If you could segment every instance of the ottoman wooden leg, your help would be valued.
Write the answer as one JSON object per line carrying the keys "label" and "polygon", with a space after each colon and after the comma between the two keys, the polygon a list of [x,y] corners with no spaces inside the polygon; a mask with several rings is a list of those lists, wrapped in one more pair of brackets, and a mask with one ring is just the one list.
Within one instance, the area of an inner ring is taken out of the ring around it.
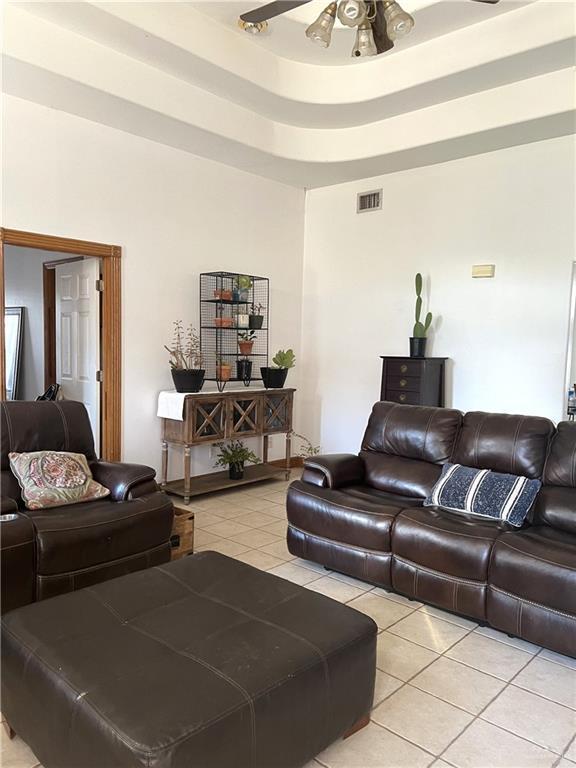
{"label": "ottoman wooden leg", "polygon": [[345,733],[342,738],[345,739],[353,735],[360,730],[366,726],[367,726],[370,721],[370,714],[367,714],[359,720],[347,731]]}
{"label": "ottoman wooden leg", "polygon": [[3,721],[3,725],[7,734],[9,739],[12,740],[16,736],[15,732],[7,721]]}

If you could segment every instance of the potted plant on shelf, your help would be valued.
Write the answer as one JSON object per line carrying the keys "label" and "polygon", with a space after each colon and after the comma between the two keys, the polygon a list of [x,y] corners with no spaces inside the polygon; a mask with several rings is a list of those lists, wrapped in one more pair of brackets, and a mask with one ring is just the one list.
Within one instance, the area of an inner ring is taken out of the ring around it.
{"label": "potted plant on shelf", "polygon": [[231,377],[232,368],[230,363],[223,360],[222,356],[218,356],[216,360],[216,377],[219,381],[228,382]]}
{"label": "potted plant on shelf", "polygon": [[219,300],[226,301],[231,301],[233,297],[233,291],[231,290],[220,288],[222,289],[215,289],[213,293],[214,293],[214,298]]}
{"label": "potted plant on shelf", "polygon": [[174,322],[174,335],[171,347],[165,346],[170,355],[169,361],[175,388],[177,392],[197,392],[201,390],[204,382],[205,371],[202,367],[202,355],[200,347],[200,340],[196,330],[191,324],[185,332],[181,319]]}
{"label": "potted plant on shelf", "polygon": [[236,301],[248,303],[249,293],[250,289],[252,288],[253,282],[251,277],[247,275],[237,275],[234,281],[233,298]]}
{"label": "potted plant on shelf", "polygon": [[237,372],[237,379],[243,381],[245,386],[249,386],[251,381],[252,375],[252,361],[246,357],[238,359],[236,362]]}
{"label": "potted plant on shelf", "polygon": [[228,467],[229,471],[229,478],[232,480],[239,480],[243,478],[244,474],[244,464],[249,463],[258,464],[259,460],[255,453],[249,450],[242,441],[235,440],[221,446],[217,459],[214,466]]}
{"label": "potted plant on shelf", "polygon": [[421,322],[422,304],[422,275],[417,273],[415,279],[416,296],[415,319],[415,323],[413,331],[413,337],[410,337],[410,356],[414,358],[424,358],[426,350],[427,334],[432,322],[433,316],[431,312],[427,313],[424,323]]}
{"label": "potted plant on shelf", "polygon": [[262,313],[264,308],[262,304],[258,303],[259,304],[252,304],[250,309],[249,320],[249,328],[257,330],[262,328],[264,318]]}
{"label": "potted plant on shelf", "polygon": [[253,347],[256,336],[255,332],[252,330],[246,330],[248,331],[243,331],[238,334],[238,345],[240,350],[240,354],[246,357],[252,354]]}
{"label": "potted plant on shelf", "polygon": [[279,350],[272,359],[273,367],[260,367],[263,383],[266,388],[282,388],[285,383],[288,371],[291,368],[295,366],[295,356],[292,349],[285,350]]}

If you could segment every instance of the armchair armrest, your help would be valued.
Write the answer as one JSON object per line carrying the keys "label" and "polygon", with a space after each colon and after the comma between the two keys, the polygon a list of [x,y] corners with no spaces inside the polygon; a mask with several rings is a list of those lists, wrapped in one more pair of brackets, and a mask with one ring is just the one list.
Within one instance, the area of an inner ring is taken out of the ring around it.
{"label": "armchair armrest", "polygon": [[97,461],[90,466],[94,479],[110,490],[110,498],[114,501],[121,501],[140,496],[158,490],[154,479],[156,474],[154,469],[144,465],[114,462]]}
{"label": "armchair armrest", "polygon": [[304,469],[302,480],[321,487],[326,487],[334,489],[362,482],[365,474],[364,462],[359,456],[350,454],[332,454],[321,456],[315,456],[304,461]]}
{"label": "armchair armrest", "polygon": [[0,514],[5,514],[14,513],[18,512],[18,505],[16,501],[12,498],[5,496],[1,496],[0,503]]}

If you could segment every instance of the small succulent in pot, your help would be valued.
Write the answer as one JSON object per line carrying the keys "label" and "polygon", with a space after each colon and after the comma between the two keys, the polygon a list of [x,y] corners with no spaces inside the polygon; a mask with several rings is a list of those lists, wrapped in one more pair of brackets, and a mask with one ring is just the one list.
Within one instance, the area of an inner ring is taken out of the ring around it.
{"label": "small succulent in pot", "polygon": [[197,392],[201,390],[204,382],[205,372],[200,344],[200,338],[195,328],[191,325],[185,330],[181,320],[176,320],[174,324],[174,330],[172,343],[170,347],[165,344],[165,348],[170,354],[169,362],[175,387],[178,392]]}
{"label": "small succulent in pot", "polygon": [[292,349],[285,350],[279,350],[273,358],[271,367],[261,367],[261,372],[263,383],[266,388],[282,388],[285,383],[287,375],[289,369],[295,366],[295,355]]}
{"label": "small succulent in pot", "polygon": [[244,474],[244,464],[249,463],[258,464],[259,460],[255,453],[249,450],[241,440],[234,440],[220,446],[220,450],[215,463],[214,467],[228,467],[230,479],[235,480],[242,479]]}
{"label": "small succulent in pot", "polygon": [[251,277],[247,275],[237,275],[234,282],[233,297],[235,301],[248,302],[250,288],[252,288],[253,282]]}
{"label": "small succulent in pot", "polygon": [[227,381],[231,378],[232,368],[231,363],[227,362],[220,355],[216,360],[216,378],[221,381]]}
{"label": "small succulent in pot", "polygon": [[421,322],[422,304],[422,289],[423,283],[421,273],[417,273],[415,279],[416,298],[415,317],[415,322],[413,330],[413,335],[410,339],[410,357],[421,358],[425,357],[427,334],[432,322],[433,316],[431,312],[427,313],[424,322]]}
{"label": "small succulent in pot", "polygon": [[238,333],[238,345],[240,350],[240,354],[246,357],[252,354],[253,346],[256,338],[256,334],[253,330],[241,331],[243,332]]}
{"label": "small succulent in pot", "polygon": [[263,325],[264,318],[263,314],[264,306],[260,303],[256,304],[252,304],[250,309],[249,320],[249,327],[256,330],[261,329]]}

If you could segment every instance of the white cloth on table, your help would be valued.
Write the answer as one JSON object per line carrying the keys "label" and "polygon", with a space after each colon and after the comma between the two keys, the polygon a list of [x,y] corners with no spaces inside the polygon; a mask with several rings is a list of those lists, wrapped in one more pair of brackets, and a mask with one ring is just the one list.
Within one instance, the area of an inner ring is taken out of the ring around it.
{"label": "white cloth on table", "polygon": [[158,401],[157,416],[161,418],[183,421],[184,417],[184,404],[187,393],[180,393],[172,390],[170,391],[161,391],[158,396]]}

